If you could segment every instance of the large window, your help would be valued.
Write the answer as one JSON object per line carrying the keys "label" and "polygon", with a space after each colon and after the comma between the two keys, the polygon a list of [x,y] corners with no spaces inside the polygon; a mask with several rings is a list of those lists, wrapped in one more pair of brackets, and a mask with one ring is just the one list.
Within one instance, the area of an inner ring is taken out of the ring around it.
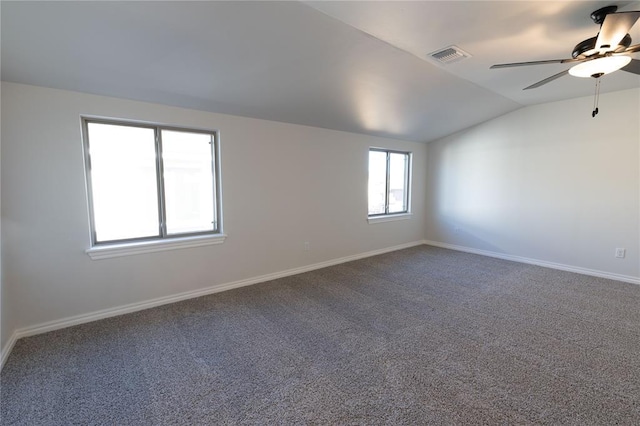
{"label": "large window", "polygon": [[161,126],[83,118],[87,184],[89,195],[92,245],[162,239],[183,236],[220,233],[219,167],[217,156],[217,132],[172,128]]}
{"label": "large window", "polygon": [[368,213],[370,217],[399,214],[408,213],[410,200],[410,181],[411,153],[373,148],[369,152],[369,172],[368,195]]}

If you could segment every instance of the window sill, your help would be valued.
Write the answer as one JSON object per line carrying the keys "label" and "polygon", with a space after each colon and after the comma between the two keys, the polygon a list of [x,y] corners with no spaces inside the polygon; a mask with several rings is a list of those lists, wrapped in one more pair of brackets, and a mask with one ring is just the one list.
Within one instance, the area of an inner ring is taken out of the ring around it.
{"label": "window sill", "polygon": [[86,250],[87,255],[93,260],[97,260],[125,256],[179,249],[188,248],[211,245],[222,244],[226,238],[226,234],[213,234],[210,235],[187,237],[129,243],[95,246]]}
{"label": "window sill", "polygon": [[403,213],[401,214],[397,214],[381,216],[368,217],[368,223],[371,224],[387,222],[397,221],[410,219],[412,217],[412,213]]}

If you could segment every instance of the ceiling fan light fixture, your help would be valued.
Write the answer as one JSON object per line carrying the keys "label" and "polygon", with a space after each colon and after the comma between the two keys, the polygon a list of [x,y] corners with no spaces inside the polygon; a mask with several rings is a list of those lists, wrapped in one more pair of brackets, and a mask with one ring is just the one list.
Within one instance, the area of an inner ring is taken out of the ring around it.
{"label": "ceiling fan light fixture", "polygon": [[613,72],[618,70],[630,63],[632,58],[630,56],[622,55],[617,56],[607,56],[583,62],[569,69],[569,74],[576,77],[585,77],[599,76]]}

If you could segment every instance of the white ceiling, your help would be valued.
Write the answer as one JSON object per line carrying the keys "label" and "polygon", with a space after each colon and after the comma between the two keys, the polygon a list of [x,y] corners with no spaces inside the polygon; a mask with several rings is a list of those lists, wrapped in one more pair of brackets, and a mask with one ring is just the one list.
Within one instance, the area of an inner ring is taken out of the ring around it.
{"label": "white ceiling", "polygon": [[[520,89],[566,68],[558,64],[495,70],[487,69],[494,63],[512,62],[570,57],[574,44],[597,34],[598,28],[588,17],[593,10],[612,3],[607,1],[565,1],[351,2],[8,2],[1,2],[1,80],[166,104],[223,113],[427,142],[529,104],[590,95],[594,88],[593,80],[566,76],[538,89],[524,91]],[[455,43],[474,57],[444,67],[427,60],[427,53]],[[601,79],[603,92],[640,86],[640,76],[618,71]],[[616,2],[624,10],[640,10],[640,2]],[[635,43],[640,42],[640,22],[631,33]]]}

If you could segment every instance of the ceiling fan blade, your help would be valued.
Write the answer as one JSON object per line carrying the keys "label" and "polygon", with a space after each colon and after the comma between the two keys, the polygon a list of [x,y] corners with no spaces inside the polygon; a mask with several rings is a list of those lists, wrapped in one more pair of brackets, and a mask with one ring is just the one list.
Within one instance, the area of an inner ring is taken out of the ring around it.
{"label": "ceiling fan blade", "polygon": [[565,70],[565,71],[560,72],[536,83],[525,88],[522,90],[527,90],[537,88],[550,82],[563,76],[568,74],[569,70]]}
{"label": "ceiling fan blade", "polygon": [[640,60],[632,59],[630,63],[621,69],[622,70],[632,73],[640,75]]}
{"label": "ceiling fan blade", "polygon": [[623,12],[607,14],[602,25],[596,41],[595,48],[598,49],[602,49],[615,48],[629,31],[640,17],[640,11],[634,11],[630,12]]}
{"label": "ceiling fan blade", "polygon": [[558,59],[537,61],[510,63],[492,65],[489,69],[496,69],[503,68],[524,66],[537,65],[557,63],[561,63],[574,62],[582,61],[584,59],[576,59],[570,58],[572,59]]}
{"label": "ceiling fan blade", "polygon": [[640,44],[638,44],[630,46],[621,53],[631,53],[640,52]]}

